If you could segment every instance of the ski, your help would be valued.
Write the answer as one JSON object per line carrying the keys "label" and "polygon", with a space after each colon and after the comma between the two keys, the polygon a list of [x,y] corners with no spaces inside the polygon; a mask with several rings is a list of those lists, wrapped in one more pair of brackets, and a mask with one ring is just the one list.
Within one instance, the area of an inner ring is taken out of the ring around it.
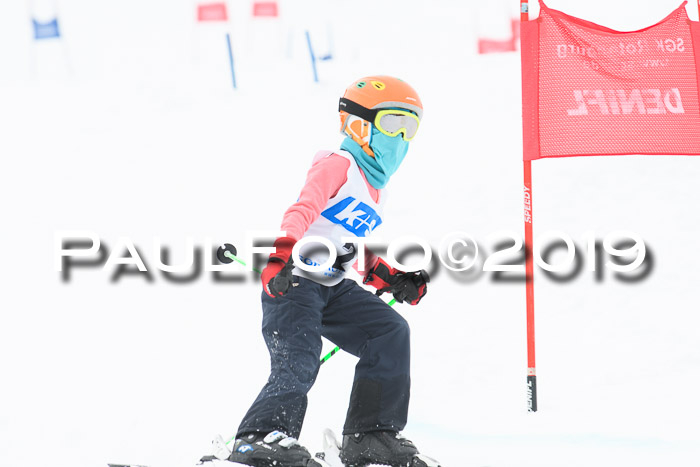
{"label": "ski", "polygon": [[[317,453],[307,461],[305,467],[391,467],[384,464],[367,464],[354,466],[344,465],[340,458],[340,453],[342,445],[339,439],[331,429],[327,428],[323,431],[322,446],[323,450]],[[212,454],[202,457],[196,465],[199,467],[249,467],[251,466],[227,460],[231,451],[222,437],[218,434],[212,442]],[[441,467],[437,461],[429,457],[422,454],[417,454],[409,463],[401,467]],[[107,467],[149,467],[142,464],[119,464],[109,463]]]}
{"label": "ski", "polygon": [[[214,459],[201,460],[197,465],[203,467],[251,467],[251,466],[225,460]],[[312,457],[308,462],[305,467],[335,467],[337,466],[328,463],[321,457]],[[317,455],[323,453],[318,453]]]}
{"label": "ski", "polygon": [[322,441],[323,451],[316,453],[309,463],[309,467],[343,467],[343,465],[339,458],[341,446],[332,430],[328,428],[323,431],[323,443]]}

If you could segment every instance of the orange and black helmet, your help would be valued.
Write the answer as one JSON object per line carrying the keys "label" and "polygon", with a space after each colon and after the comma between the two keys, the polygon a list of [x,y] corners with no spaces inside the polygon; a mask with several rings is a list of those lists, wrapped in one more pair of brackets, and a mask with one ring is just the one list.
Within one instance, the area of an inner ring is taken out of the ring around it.
{"label": "orange and black helmet", "polygon": [[378,75],[361,78],[348,87],[339,102],[339,110],[341,122],[341,133],[351,137],[357,143],[370,155],[374,155],[369,145],[371,130],[370,125],[374,123],[374,118],[381,109],[403,109],[414,113],[420,121],[424,112],[421,100],[415,90],[407,83],[395,77]]}

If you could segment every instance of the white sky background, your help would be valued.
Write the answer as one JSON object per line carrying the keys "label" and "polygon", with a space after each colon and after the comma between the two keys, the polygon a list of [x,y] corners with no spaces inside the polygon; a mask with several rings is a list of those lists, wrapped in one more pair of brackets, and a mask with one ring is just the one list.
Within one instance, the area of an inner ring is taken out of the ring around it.
{"label": "white sky background", "polygon": [[[426,115],[405,163],[393,179],[381,237],[387,241],[408,233],[423,237],[436,246],[448,232],[467,231],[490,253],[495,231],[522,233],[522,187],[519,54],[476,55],[476,36],[505,37],[518,3],[447,1],[282,1],[279,21],[251,21],[249,1],[229,1],[230,23],[201,25],[194,22],[194,1],[64,1],[0,2],[0,195],[2,210],[0,303],[0,465],[23,465],[92,466],[124,461],[158,466],[190,465],[206,452],[213,434],[231,435],[268,374],[267,354],[259,331],[260,313],[258,281],[217,285],[208,272],[186,285],[168,282],[155,267],[154,236],[172,250],[172,262],[183,261],[186,237],[234,243],[244,251],[247,230],[277,230],[283,211],[295,200],[315,151],[339,147],[337,97],[354,78],[375,73],[399,75],[419,90]],[[525,413],[525,334],[524,285],[494,283],[489,272],[463,283],[441,268],[419,307],[398,307],[413,329],[413,398],[407,434],[426,452],[450,466],[694,466],[700,447],[698,269],[700,159],[680,157],[616,157],[534,161],[535,235],[560,229],[581,245],[588,230],[600,239],[613,230],[637,231],[654,254],[654,269],[646,281],[627,285],[605,270],[602,283],[586,270],[562,285],[536,273],[539,413]],[[132,275],[110,283],[113,268],[74,269],[71,283],[63,283],[54,268],[54,233],[65,229],[94,231],[112,252],[120,237],[130,237],[142,253],[154,281]],[[302,441],[316,451],[324,426],[341,431],[355,360],[342,353],[324,366],[312,394]],[[679,5],[671,0],[632,2],[550,0],[547,5],[618,30],[640,29],[658,21]],[[43,18],[58,13],[63,39],[39,43],[31,41],[30,11]],[[319,55],[331,51],[335,60],[319,63],[320,84],[313,83],[303,31],[309,30]],[[239,90],[232,90],[223,36],[232,36]],[[688,15],[697,20],[697,10],[691,2]]]}

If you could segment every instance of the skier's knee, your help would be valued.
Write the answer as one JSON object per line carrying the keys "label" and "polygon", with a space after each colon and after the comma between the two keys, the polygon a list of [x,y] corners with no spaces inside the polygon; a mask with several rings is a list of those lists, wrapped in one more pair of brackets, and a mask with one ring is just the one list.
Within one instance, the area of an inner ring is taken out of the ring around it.
{"label": "skier's knee", "polygon": [[407,321],[402,316],[398,315],[393,326],[393,332],[397,337],[407,341],[411,340],[410,339],[410,327]]}

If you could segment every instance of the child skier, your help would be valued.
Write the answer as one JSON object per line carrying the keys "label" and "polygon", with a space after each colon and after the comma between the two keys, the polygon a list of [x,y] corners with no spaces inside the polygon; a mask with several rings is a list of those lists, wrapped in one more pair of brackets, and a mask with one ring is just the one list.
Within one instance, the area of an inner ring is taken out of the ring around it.
{"label": "child skier", "polygon": [[[418,128],[424,110],[418,95],[407,83],[390,76],[373,76],[360,79],[347,88],[339,104],[342,135],[346,136],[339,152],[323,151],[316,155],[298,199],[285,213],[280,229],[287,234],[274,242],[275,250],[262,273],[263,335],[271,356],[271,376],[241,422],[229,461],[252,466],[302,467],[320,465],[298,441],[307,405],[307,395],[319,371],[322,335],[358,359],[344,430],[340,458],[347,467],[377,464],[423,467],[437,464],[420,455],[413,443],[399,435],[407,420],[410,385],[410,352],[408,324],[398,313],[377,296],[343,275],[357,260],[357,246],[346,237],[366,237],[383,222],[384,187],[401,163]],[[397,301],[416,305],[427,292],[427,275],[424,271],[409,273],[397,270],[365,249],[365,268],[364,283],[377,287],[378,293],[390,292]],[[309,272],[295,265],[298,259],[308,265],[323,265],[329,257],[328,249],[310,242],[300,248],[299,257],[292,260],[292,249],[297,241],[308,236],[319,236],[329,240],[336,249],[337,258],[332,267],[320,272]]]}

